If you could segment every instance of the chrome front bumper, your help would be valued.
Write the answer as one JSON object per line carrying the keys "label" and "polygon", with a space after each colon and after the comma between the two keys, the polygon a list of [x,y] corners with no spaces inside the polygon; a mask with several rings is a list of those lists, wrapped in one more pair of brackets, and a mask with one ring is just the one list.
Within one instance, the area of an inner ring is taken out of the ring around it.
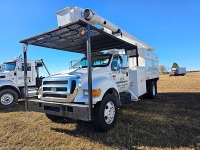
{"label": "chrome front bumper", "polygon": [[28,110],[31,111],[42,112],[47,114],[51,114],[53,115],[65,117],[67,118],[71,118],[77,120],[87,121],[91,121],[91,119],[89,111],[89,106],[87,105],[78,104],[70,103],[63,103],[51,102],[34,99],[30,100],[28,100]]}

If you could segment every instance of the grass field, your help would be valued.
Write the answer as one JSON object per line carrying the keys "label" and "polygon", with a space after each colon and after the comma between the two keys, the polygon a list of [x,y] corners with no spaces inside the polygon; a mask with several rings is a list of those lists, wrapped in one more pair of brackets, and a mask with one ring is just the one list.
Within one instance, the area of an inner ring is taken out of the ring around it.
{"label": "grass field", "polygon": [[25,111],[24,106],[24,102],[20,101],[17,106],[14,107],[7,110],[0,110],[0,149],[5,150],[9,149],[14,150],[28,149],[32,150],[41,149],[79,149],[83,150],[88,149],[200,149],[200,73],[189,73],[185,76],[175,77],[170,77],[166,75],[161,75],[158,84],[158,94],[156,100],[150,100],[144,99],[134,103],[129,109],[120,109],[117,123],[114,129],[106,133],[100,133],[94,130],[91,124],[83,122],[77,122],[70,120],[60,123],[53,123],[46,118],[43,113],[29,112]]}

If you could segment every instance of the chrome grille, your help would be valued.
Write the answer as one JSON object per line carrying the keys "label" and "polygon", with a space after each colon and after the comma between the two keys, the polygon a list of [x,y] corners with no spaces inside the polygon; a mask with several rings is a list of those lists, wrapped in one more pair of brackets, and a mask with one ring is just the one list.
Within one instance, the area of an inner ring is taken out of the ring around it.
{"label": "chrome grille", "polygon": [[67,98],[67,95],[61,94],[43,94],[43,97],[54,97],[57,98],[55,97],[60,98]]}
{"label": "chrome grille", "polygon": [[68,91],[69,87],[68,80],[65,78],[48,78],[45,80],[43,80],[43,93],[42,97],[45,98],[62,98],[66,99],[69,93]]}
{"label": "chrome grille", "polygon": [[44,100],[51,101],[68,102],[73,100],[74,98],[74,91],[78,92],[77,91],[76,89],[77,89],[80,83],[79,80],[80,82],[79,78],[67,77],[51,77],[43,79],[42,90],[42,99]]}
{"label": "chrome grille", "polygon": [[45,81],[44,80],[43,85],[54,84],[68,84],[68,81]]}
{"label": "chrome grille", "polygon": [[55,88],[55,91],[67,91],[67,87],[43,87],[43,91],[54,91]]}

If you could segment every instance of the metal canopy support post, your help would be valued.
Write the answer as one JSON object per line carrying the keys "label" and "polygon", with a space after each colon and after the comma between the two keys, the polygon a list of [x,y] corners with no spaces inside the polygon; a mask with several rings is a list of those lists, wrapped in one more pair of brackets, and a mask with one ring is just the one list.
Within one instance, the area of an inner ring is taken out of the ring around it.
{"label": "metal canopy support post", "polygon": [[87,41],[87,54],[88,68],[87,67],[88,73],[88,94],[89,110],[89,120],[91,120],[92,114],[92,79],[91,64],[91,46],[90,31],[90,26],[91,25],[87,24],[87,30],[86,34],[87,33],[86,37]]}
{"label": "metal canopy support post", "polygon": [[28,109],[28,90],[27,75],[27,52],[28,44],[23,44],[23,48],[24,62],[24,85],[25,85],[24,89],[25,101],[25,108]]}
{"label": "metal canopy support post", "polygon": [[139,56],[138,51],[138,46],[136,46],[136,65],[139,66],[138,59]]}

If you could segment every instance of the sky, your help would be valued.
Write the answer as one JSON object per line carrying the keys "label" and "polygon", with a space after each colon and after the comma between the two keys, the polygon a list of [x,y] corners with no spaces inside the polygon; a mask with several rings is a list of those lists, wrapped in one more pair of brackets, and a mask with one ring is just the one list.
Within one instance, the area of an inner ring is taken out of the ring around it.
{"label": "sky", "polygon": [[[107,1],[99,0],[30,0],[1,0],[0,5],[0,64],[11,59],[17,57],[23,53],[22,46],[19,41],[26,38],[57,28],[57,23],[56,12],[59,10],[69,6],[78,6],[82,8],[90,8],[99,15],[107,19],[108,20],[154,48],[154,52],[159,56],[159,64],[164,65],[170,68],[175,61],[181,67],[185,67],[189,70],[200,70],[200,4],[200,0],[167,0],[163,1],[159,0],[111,0]],[[51,74],[56,73],[69,67],[69,61],[80,59],[84,55],[69,52],[52,50],[52,49],[45,48],[34,46],[28,46],[28,59],[36,60],[43,59]],[[45,70],[41,70],[42,74],[46,75]]]}

